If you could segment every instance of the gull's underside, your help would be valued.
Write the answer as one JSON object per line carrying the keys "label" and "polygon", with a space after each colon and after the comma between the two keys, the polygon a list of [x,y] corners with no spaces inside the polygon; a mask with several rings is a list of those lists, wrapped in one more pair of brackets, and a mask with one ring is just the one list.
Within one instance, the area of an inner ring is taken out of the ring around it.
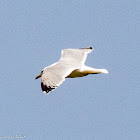
{"label": "gull's underside", "polygon": [[90,48],[71,49],[65,49],[61,51],[61,57],[59,61],[49,66],[44,68],[41,72],[35,79],[39,79],[37,78],[41,77],[41,86],[42,90],[44,93],[48,93],[52,90],[58,87],[65,79],[66,78],[71,78],[82,77],[91,74],[107,73],[109,72],[105,69],[97,69],[90,67],[84,65],[85,62],[88,54],[89,53],[93,50],[92,47],[88,47]]}

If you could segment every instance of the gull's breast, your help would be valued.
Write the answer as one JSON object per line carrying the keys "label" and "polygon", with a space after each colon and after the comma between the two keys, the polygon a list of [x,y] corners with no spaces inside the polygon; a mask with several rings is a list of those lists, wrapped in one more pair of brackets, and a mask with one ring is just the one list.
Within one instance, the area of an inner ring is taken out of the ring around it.
{"label": "gull's breast", "polygon": [[83,71],[80,70],[82,69],[76,69],[72,71],[66,78],[71,78],[82,77],[88,75],[88,73],[86,73]]}

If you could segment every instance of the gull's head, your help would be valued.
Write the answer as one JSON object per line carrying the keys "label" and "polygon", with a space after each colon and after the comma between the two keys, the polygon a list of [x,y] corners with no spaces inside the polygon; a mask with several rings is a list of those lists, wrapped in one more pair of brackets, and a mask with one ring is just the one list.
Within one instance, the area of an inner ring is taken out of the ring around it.
{"label": "gull's head", "polygon": [[41,71],[41,73],[34,78],[37,79],[41,77],[43,73],[43,71]]}

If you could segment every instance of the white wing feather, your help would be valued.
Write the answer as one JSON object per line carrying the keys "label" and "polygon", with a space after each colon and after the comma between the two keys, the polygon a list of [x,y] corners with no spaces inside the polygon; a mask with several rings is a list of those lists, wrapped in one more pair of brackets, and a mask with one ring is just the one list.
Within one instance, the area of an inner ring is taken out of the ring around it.
{"label": "white wing feather", "polygon": [[61,55],[62,54],[60,59],[59,62],[62,62],[68,64],[69,63],[70,64],[77,65],[75,66],[80,65],[84,65],[85,62],[88,54],[89,53],[93,50],[90,46],[90,48],[86,48],[76,49],[65,49],[61,51]]}

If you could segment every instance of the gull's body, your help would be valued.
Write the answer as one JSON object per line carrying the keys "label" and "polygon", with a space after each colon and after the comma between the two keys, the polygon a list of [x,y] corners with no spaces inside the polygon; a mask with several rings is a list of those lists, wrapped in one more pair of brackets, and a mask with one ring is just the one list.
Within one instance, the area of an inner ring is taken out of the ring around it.
{"label": "gull's body", "polygon": [[85,76],[89,74],[107,73],[109,72],[105,69],[96,69],[89,67],[84,64],[86,60],[88,53],[89,53],[93,50],[92,47],[88,47],[90,48],[72,49],[66,49],[62,50],[61,55],[62,53],[60,60],[57,62],[49,66],[44,68],[41,72],[35,79],[39,79],[37,78],[41,77],[41,86],[42,90],[44,93],[48,93],[52,90],[58,87],[65,79],[66,78],[72,78],[81,77]]}

